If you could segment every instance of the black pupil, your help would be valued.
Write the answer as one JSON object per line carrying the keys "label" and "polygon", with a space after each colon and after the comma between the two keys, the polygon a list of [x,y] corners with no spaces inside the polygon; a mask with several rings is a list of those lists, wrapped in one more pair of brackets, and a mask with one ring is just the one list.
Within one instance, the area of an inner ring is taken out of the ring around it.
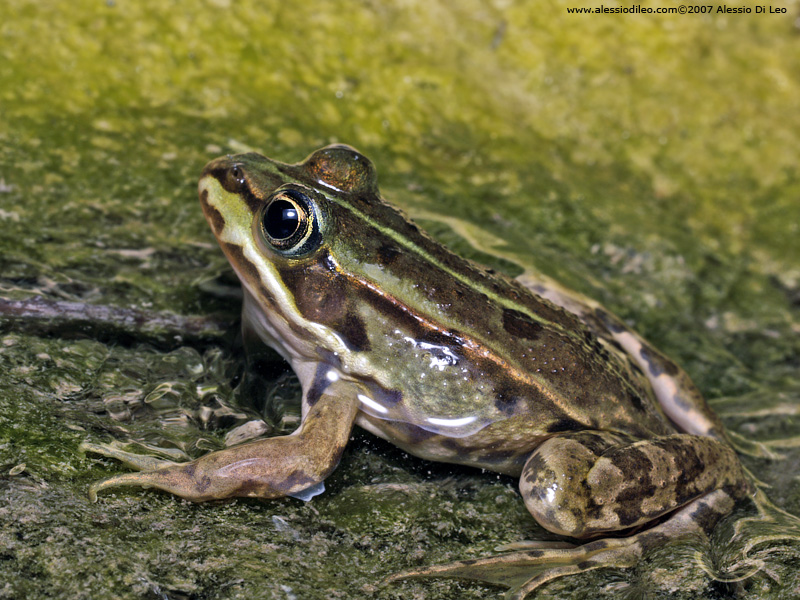
{"label": "black pupil", "polygon": [[300,217],[296,205],[286,200],[281,199],[277,199],[271,203],[266,212],[264,223],[264,227],[267,234],[274,239],[279,240],[283,240],[292,236],[298,229],[300,222]]}

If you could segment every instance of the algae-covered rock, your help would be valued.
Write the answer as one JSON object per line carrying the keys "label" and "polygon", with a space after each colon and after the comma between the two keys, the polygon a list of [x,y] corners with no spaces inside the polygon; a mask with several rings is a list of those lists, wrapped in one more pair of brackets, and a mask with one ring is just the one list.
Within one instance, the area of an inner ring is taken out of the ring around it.
{"label": "algae-covered rock", "polygon": [[[496,2],[300,3],[213,0],[190,6],[177,3],[4,0],[0,27],[0,598],[424,598],[428,600],[502,597],[501,588],[459,581],[428,580],[381,586],[380,580],[403,568],[491,554],[496,546],[524,539],[553,539],[528,516],[510,478],[419,461],[363,433],[356,433],[325,493],[309,502],[243,500],[195,505],[153,491],[118,491],[89,502],[88,485],[126,467],[79,451],[80,443],[112,443],[174,459],[194,457],[246,435],[285,433],[297,425],[298,384],[277,355],[268,355],[246,374],[236,335],[239,305],[234,278],[199,210],[196,181],[207,159],[252,148],[289,163],[332,141],[352,144],[376,162],[382,193],[458,252],[514,275],[533,268],[602,301],[685,367],[718,410],[776,507],[800,515],[797,436],[800,432],[800,144],[800,41],[797,2],[775,4],[788,13],[707,14],[572,14],[573,5]],[[549,583],[537,597],[785,598],[800,595],[799,547],[778,508],[761,515],[745,502],[707,540],[686,539],[653,552],[635,568],[602,570]],[[745,546],[750,562],[736,563]]]}

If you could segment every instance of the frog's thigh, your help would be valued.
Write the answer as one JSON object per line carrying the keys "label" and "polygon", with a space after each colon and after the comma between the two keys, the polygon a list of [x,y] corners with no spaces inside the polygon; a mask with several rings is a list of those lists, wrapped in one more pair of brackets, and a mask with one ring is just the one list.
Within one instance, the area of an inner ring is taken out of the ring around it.
{"label": "frog's thigh", "polygon": [[675,363],[640,336],[624,326],[620,319],[603,308],[598,306],[594,310],[595,322],[603,325],[615,343],[625,351],[639,366],[647,378],[663,410],[684,432],[727,440],[724,428],[718,416],[709,408],[702,395],[687,373]]}
{"label": "frog's thigh", "polygon": [[738,489],[742,480],[741,468],[732,449],[711,438],[682,434],[634,442],[624,436],[601,432],[580,432],[551,438],[538,447],[525,464],[520,481],[520,490],[529,511],[543,527],[556,533],[581,538],[598,533],[624,529],[648,522],[714,490],[728,486]]}
{"label": "frog's thigh", "polygon": [[721,440],[727,440],[721,421],[708,406],[689,376],[670,359],[625,325],[620,319],[594,300],[567,288],[544,275],[526,272],[516,280],[529,289],[579,317],[604,344],[607,350],[615,354],[624,361],[632,360],[646,376],[662,407],[672,421],[679,425],[684,432],[700,435],[711,436]]}
{"label": "frog's thigh", "polygon": [[193,501],[202,501],[240,496],[274,498],[297,494],[323,481],[336,467],[349,437],[357,410],[357,402],[349,397],[337,396],[332,385],[308,410],[298,430],[290,435],[260,440],[220,451],[214,452],[188,463],[170,463],[158,469],[116,476],[95,485],[91,491],[92,495],[105,488],[127,485],[159,488]]}

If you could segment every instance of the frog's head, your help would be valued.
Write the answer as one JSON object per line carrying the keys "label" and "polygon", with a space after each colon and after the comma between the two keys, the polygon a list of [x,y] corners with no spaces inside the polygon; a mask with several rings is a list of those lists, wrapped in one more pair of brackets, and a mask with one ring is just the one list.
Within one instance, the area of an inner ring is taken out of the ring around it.
{"label": "frog's head", "polygon": [[244,324],[289,359],[319,357],[321,351],[333,356],[362,348],[366,343],[366,327],[358,315],[358,306],[351,286],[373,254],[368,246],[374,244],[376,231],[368,243],[369,228],[359,221],[378,208],[386,211],[388,206],[379,199],[374,166],[368,159],[348,145],[332,145],[317,151],[299,164],[284,164],[254,153],[220,157],[207,164],[199,183],[199,194],[204,213],[218,241],[245,288]]}

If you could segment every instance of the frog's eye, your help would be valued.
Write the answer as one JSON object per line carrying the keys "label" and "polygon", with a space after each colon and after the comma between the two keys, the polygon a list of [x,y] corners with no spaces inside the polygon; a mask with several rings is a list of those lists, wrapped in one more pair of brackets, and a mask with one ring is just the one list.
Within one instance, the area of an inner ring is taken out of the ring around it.
{"label": "frog's eye", "polygon": [[311,199],[300,191],[293,189],[284,189],[276,191],[265,205],[260,215],[260,223],[262,235],[267,244],[280,253],[294,255],[305,254],[316,248],[319,244],[319,224]]}
{"label": "frog's eye", "polygon": [[335,144],[318,150],[310,155],[303,163],[304,167],[316,181],[340,191],[349,192],[377,191],[377,178],[374,167],[369,159],[350,146],[342,144]]}

